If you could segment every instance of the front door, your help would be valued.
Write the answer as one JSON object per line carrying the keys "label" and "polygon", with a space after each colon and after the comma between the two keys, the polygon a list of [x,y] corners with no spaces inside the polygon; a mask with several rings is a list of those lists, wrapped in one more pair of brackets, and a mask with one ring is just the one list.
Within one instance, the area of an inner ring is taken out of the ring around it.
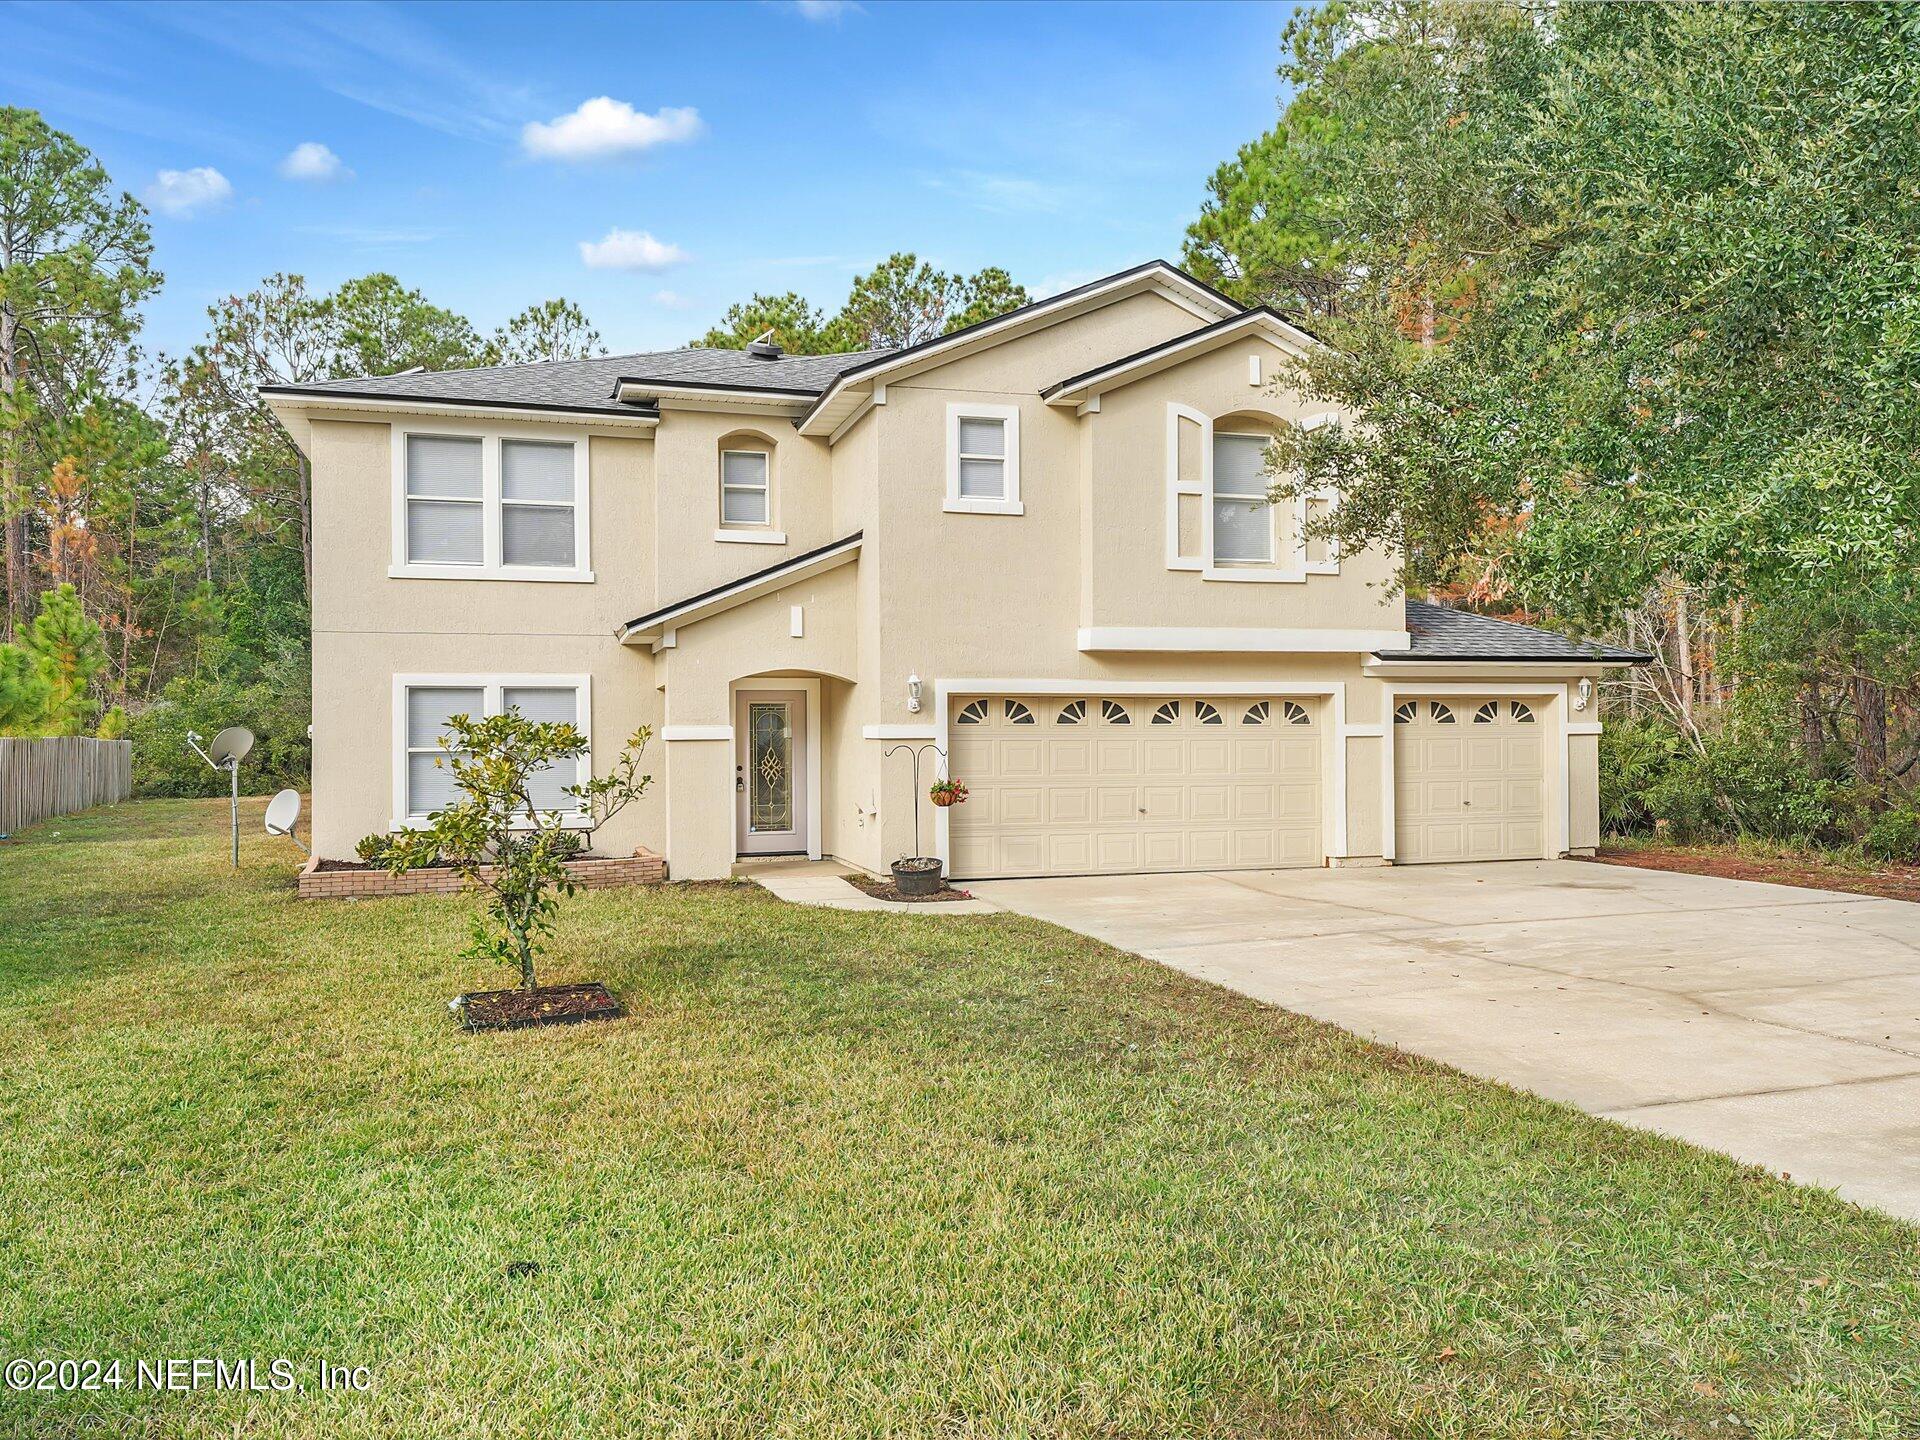
{"label": "front door", "polygon": [[804,691],[755,690],[739,692],[736,698],[736,788],[738,852],[743,855],[807,852],[807,721]]}

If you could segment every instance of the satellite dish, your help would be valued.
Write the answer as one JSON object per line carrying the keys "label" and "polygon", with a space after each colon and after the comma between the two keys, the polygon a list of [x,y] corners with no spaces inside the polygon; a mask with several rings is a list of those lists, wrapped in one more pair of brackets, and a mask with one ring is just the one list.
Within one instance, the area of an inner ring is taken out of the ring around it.
{"label": "satellite dish", "polygon": [[216,766],[232,762],[236,764],[249,753],[255,742],[254,734],[244,726],[233,726],[221,730],[215,737],[209,749],[210,758]]}
{"label": "satellite dish", "polygon": [[309,848],[299,838],[295,832],[301,809],[301,800],[298,791],[289,787],[277,793],[270,801],[265,814],[264,825],[268,833],[292,839],[306,853],[311,854]]}
{"label": "satellite dish", "polygon": [[301,808],[300,795],[294,788],[280,790],[269,802],[265,815],[265,828],[269,833],[283,836],[292,834],[297,824]]}

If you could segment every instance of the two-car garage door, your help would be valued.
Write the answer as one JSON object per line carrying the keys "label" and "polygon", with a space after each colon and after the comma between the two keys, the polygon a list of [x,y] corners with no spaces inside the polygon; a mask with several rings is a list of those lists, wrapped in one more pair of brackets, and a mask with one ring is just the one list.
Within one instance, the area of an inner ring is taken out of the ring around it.
{"label": "two-car garage door", "polygon": [[1276,697],[1105,697],[1096,693],[1078,697],[978,696],[953,700],[949,733],[949,773],[969,785],[970,800],[949,811],[952,874],[964,878],[1313,866],[1322,863],[1323,722],[1317,702]]}

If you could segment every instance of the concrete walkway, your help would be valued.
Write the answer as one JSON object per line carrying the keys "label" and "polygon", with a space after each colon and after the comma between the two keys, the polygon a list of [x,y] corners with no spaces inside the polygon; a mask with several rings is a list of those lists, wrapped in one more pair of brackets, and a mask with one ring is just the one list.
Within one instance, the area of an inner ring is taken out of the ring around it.
{"label": "concrete walkway", "polygon": [[932,915],[978,915],[998,912],[1001,907],[977,898],[962,901],[906,902],[884,900],[859,891],[844,878],[851,873],[850,868],[833,861],[796,860],[779,863],[749,863],[735,868],[738,877],[755,881],[782,899],[793,903],[839,909]]}
{"label": "concrete walkway", "polygon": [[1061,924],[1194,975],[1476,1073],[1736,1156],[1910,1219],[1920,1220],[1920,904],[1579,862],[1530,863],[999,881],[969,887],[1002,907]]}

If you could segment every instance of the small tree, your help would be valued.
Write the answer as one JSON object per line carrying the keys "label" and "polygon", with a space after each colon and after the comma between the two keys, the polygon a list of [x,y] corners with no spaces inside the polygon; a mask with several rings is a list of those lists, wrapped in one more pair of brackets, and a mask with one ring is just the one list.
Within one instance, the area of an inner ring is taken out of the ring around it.
{"label": "small tree", "polygon": [[[571,896],[577,888],[564,864],[580,849],[582,827],[557,809],[537,809],[530,792],[533,778],[553,765],[571,763],[587,751],[587,740],[571,722],[534,722],[513,711],[477,720],[463,714],[452,717],[440,742],[447,755],[435,763],[450,765],[461,798],[429,816],[428,826],[395,836],[385,854],[385,866],[396,875],[443,860],[488,896],[483,913],[473,919],[466,957],[494,959],[518,967],[522,989],[535,987],[535,957],[542,949],[541,937],[551,932],[559,895]],[[644,726],[635,731],[607,774],[566,789],[591,833],[644,793],[652,779],[636,770],[652,731]]]}

